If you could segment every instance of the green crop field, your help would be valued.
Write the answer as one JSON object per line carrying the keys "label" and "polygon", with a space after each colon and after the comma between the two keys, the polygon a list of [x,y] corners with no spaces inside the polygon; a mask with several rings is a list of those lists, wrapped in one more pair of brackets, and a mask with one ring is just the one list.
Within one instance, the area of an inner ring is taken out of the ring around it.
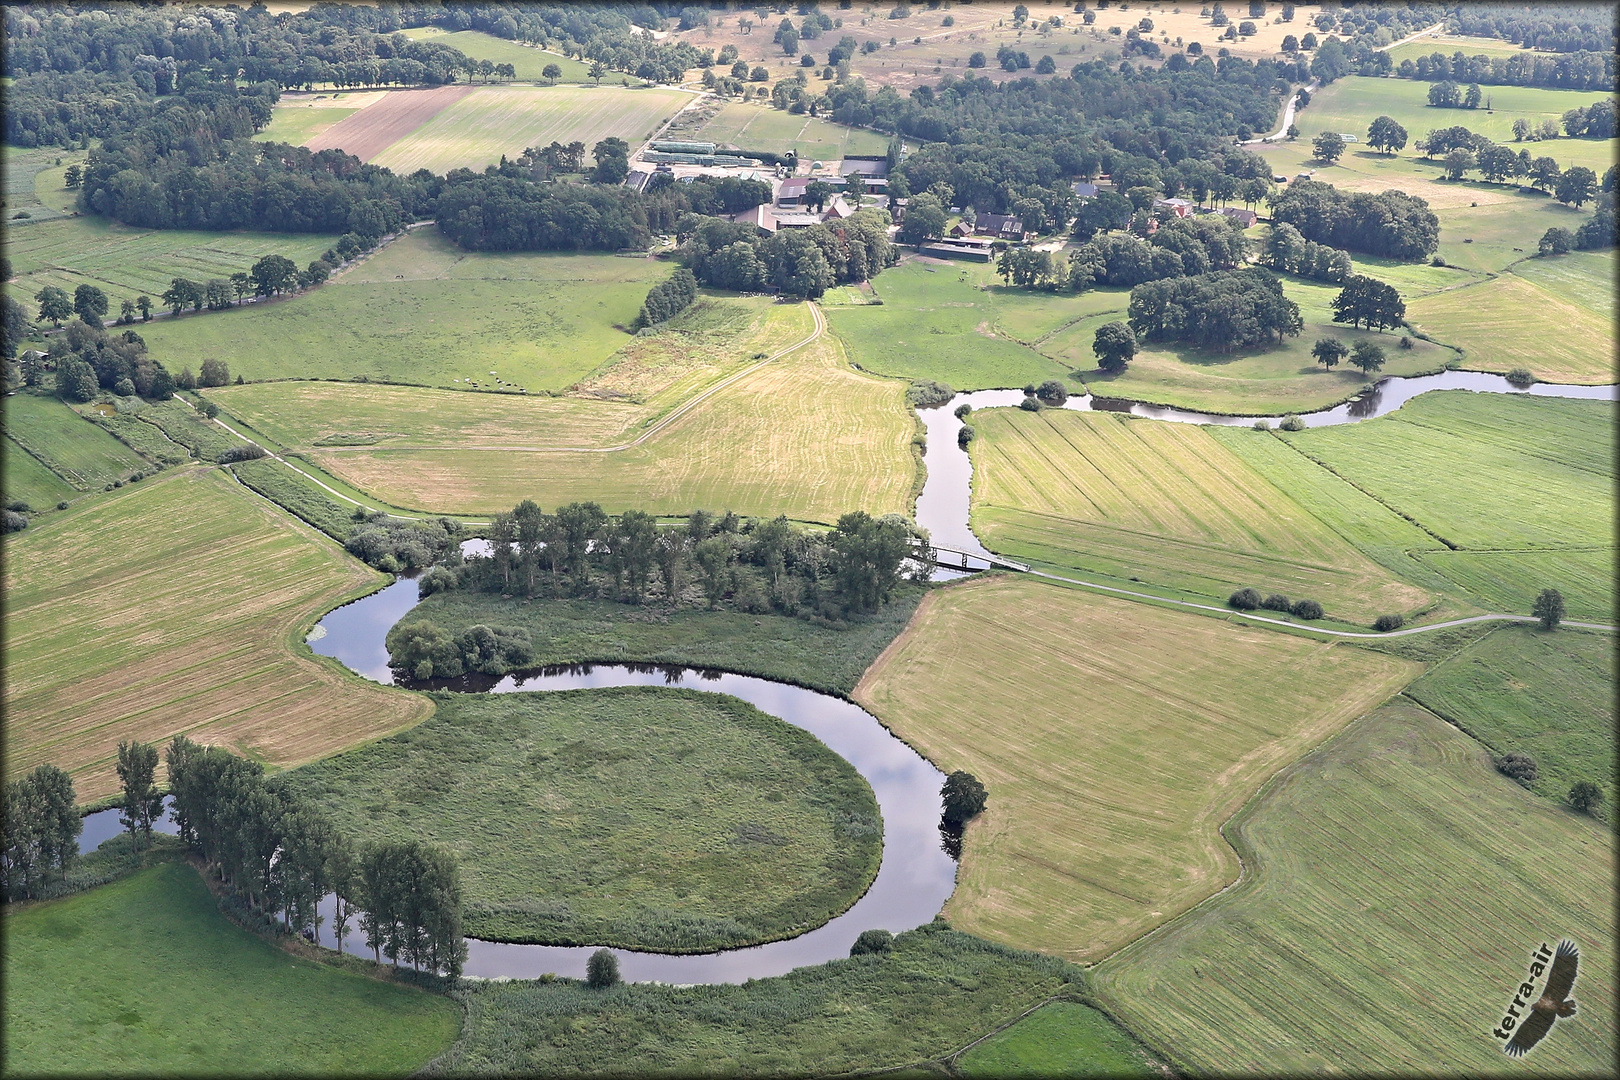
{"label": "green crop field", "polygon": [[1007,1077],[1159,1076],[1147,1055],[1104,1014],[1081,1003],[1060,1001],[1045,1005],[1026,1018],[961,1055],[956,1062],[957,1069],[966,1076]]}
{"label": "green crop field", "polygon": [[1505,373],[1521,366],[1545,381],[1592,384],[1615,382],[1616,362],[1613,349],[1593,346],[1612,336],[1614,317],[1615,257],[1613,251],[1531,259],[1516,265],[1512,271],[1481,285],[1423,297],[1408,305],[1408,320],[1428,334],[1466,350],[1468,368]]}
{"label": "green crop field", "polygon": [[920,587],[904,587],[872,616],[839,629],[780,614],[759,614],[691,607],[649,607],[594,600],[529,601],[519,598],[501,599],[497,594],[445,591],[429,596],[415,612],[456,635],[475,624],[518,626],[529,631],[538,665],[590,662],[638,662],[718,669],[787,682],[842,696],[852,691],[866,669],[906,625],[925,592]]}
{"label": "green crop field", "polygon": [[127,478],[131,473],[147,470],[148,464],[129,448],[79,415],[57,397],[22,391],[6,398],[3,411],[6,434],[62,480],[80,492],[97,490],[110,482]]}
{"label": "green crop field", "polygon": [[[912,259],[872,280],[872,287],[884,304],[829,309],[826,318],[848,349],[852,360],[865,370],[885,375],[938,380],[960,390],[1015,386],[1068,376],[1068,367],[1038,353],[1026,344],[1031,308],[1044,313],[1045,332],[1095,313],[1102,306],[1112,307],[1124,304],[1117,293],[1084,294],[1076,298],[982,289],[990,281],[988,266],[936,263]],[[1002,303],[1011,303],[1020,318],[1005,319]]]}
{"label": "green crop field", "polygon": [[368,160],[402,174],[426,167],[439,174],[458,167],[480,169],[499,160],[502,155],[515,159],[526,147],[581,141],[589,148],[602,139],[616,135],[634,147],[658,129],[663,122],[694,97],[672,88],[569,86],[542,87],[484,86],[445,107],[420,127]]}
{"label": "green crop field", "polygon": [[196,871],[178,860],[150,867],[135,876],[76,895],[6,913],[4,1043],[7,1071],[27,1075],[222,1075],[244,1069],[275,1075],[407,1075],[449,1046],[459,1033],[460,1010],[446,997],[300,959],[228,922]]}
{"label": "green crop field", "polygon": [[506,383],[534,391],[560,390],[584,376],[629,340],[620,328],[633,320],[649,288],[672,272],[663,262],[600,255],[464,253],[427,228],[391,243],[366,262],[327,285],[282,302],[147,324],[141,330],[150,348],[172,368],[199,370],[203,359],[217,356],[246,378],[338,378],[448,386],[469,380],[493,389],[496,370]]}
{"label": "green crop field", "polygon": [[680,137],[732,146],[739,149],[783,153],[795,151],[800,162],[822,161],[830,165],[850,154],[885,154],[889,139],[880,133],[865,129],[850,127],[805,114],[793,114],[764,105],[734,102],[725,105],[699,127],[682,133]]}
{"label": "green crop field", "polygon": [[[92,284],[108,294],[113,317],[117,315],[122,301],[146,294],[160,310],[159,296],[176,276],[202,281],[248,271],[256,260],[268,254],[282,254],[302,266],[319,257],[337,237],[299,234],[219,233],[184,230],[148,230],[129,227],[99,217],[87,216],[44,222],[7,232],[7,253],[12,258],[15,278],[6,288],[31,313],[37,311],[36,294],[46,286],[58,286],[71,295],[80,284]],[[167,319],[139,325],[138,331],[151,342],[151,333]],[[205,322],[216,317],[211,314],[179,320]],[[157,354],[167,364],[170,358]]]}
{"label": "green crop field", "polygon": [[[589,81],[589,66],[580,60],[511,41],[479,31],[470,30],[447,32],[435,25],[405,29],[401,33],[412,40],[433,42],[450,46],[477,60],[487,59],[494,63],[512,63],[518,80],[543,81],[543,68],[553,63],[562,69],[561,82],[584,83]],[[621,73],[614,72],[604,77],[604,81],[618,82]]]}
{"label": "green crop field", "polygon": [[[420,510],[480,516],[507,510],[525,497],[546,505],[594,499],[612,514],[635,508],[658,514],[685,514],[695,507],[728,508],[744,514],[831,523],[850,510],[910,513],[916,481],[915,418],[904,403],[904,385],[895,380],[877,380],[850,370],[836,341],[824,333],[818,340],[729,384],[638,445],[605,453],[540,449],[547,443],[528,439],[516,446],[459,445],[425,449],[373,447],[319,448],[305,457],[371,497]],[[800,339],[809,328],[809,312],[800,308],[801,331],[787,331],[766,348],[777,349]]]}
{"label": "green crop field", "polygon": [[855,691],[856,699],[942,769],[971,771],[988,790],[988,808],[967,829],[956,891],[944,910],[955,926],[996,940],[1080,960],[1096,960],[1222,889],[1238,876],[1239,862],[1218,828],[1275,772],[1394,693],[1421,670],[1415,664],[1386,656],[1020,579],[992,578],[940,589],[927,598],[905,633],[880,658]]}
{"label": "green crop field", "polygon": [[[1425,373],[1439,370],[1459,355],[1451,349],[1414,338],[1411,350],[1397,347],[1402,333],[1365,331],[1332,322],[1331,304],[1340,287],[1285,276],[1284,293],[1298,304],[1305,324],[1301,333],[1265,350],[1222,354],[1177,344],[1144,344],[1125,372],[1115,375],[1100,372],[1092,346],[1099,325],[1126,317],[1128,294],[1119,293],[1117,310],[1093,316],[1041,342],[1041,351],[1077,369],[1091,392],[1102,396],[1142,400],[1211,412],[1242,415],[1274,415],[1323,409],[1358,393],[1382,376]],[[1310,354],[1316,340],[1329,335],[1351,345],[1367,339],[1383,347],[1388,361],[1378,376],[1370,377],[1344,363],[1332,372],[1321,367]]]}
{"label": "green crop field", "polygon": [[[1597,823],[1547,802],[1494,772],[1479,744],[1415,706],[1383,708],[1290,770],[1226,828],[1251,870],[1244,883],[1098,966],[1098,990],[1110,1011],[1141,1037],[1169,1052],[1171,1064],[1185,1074],[1216,1073],[1391,1075],[1608,1075],[1617,1052],[1615,1002],[1614,836]],[[1528,1057],[1515,1061],[1491,1035],[1538,946],[1573,939],[1581,948],[1577,1017],[1559,1023]]]}
{"label": "green crop field", "polygon": [[997,409],[977,412],[970,418],[979,436],[970,445],[974,467],[972,523],[977,533],[992,549],[1014,557],[1173,588],[1219,604],[1234,590],[1245,586],[1320,601],[1333,619],[1366,623],[1385,611],[1410,613],[1430,598],[1378,566],[1199,427],[1126,418],[1116,414],[1050,410]]}
{"label": "green crop field", "polygon": [[116,745],[121,740],[162,741],[179,732],[279,767],[305,762],[412,724],[431,711],[426,699],[384,690],[294,650],[315,618],[348,595],[374,587],[382,578],[309,529],[218,472],[190,470],[149,479],[49,516],[5,542],[5,741],[7,780],[48,761],[72,773],[82,802],[116,792]]}
{"label": "green crop field", "polygon": [[858,900],[877,872],[882,850],[881,816],[867,781],[815,737],[736,699],[682,689],[633,687],[560,693],[478,695],[439,693],[436,716],[412,730],[291,773],[290,783],[328,810],[346,835],[371,839],[419,837],[455,852],[462,872],[466,932],[486,939],[695,952],[790,937],[820,925]]}
{"label": "green crop field", "polygon": [[359,111],[361,106],[340,106],[327,104],[334,99],[343,100],[342,94],[323,94],[307,101],[302,98],[289,100],[285,95],[274,109],[270,123],[253,137],[257,140],[302,145],[339,122]]}
{"label": "green crop field", "polygon": [[[672,986],[648,983],[597,991],[567,980],[474,983],[457,993],[469,1011],[462,1038],[427,1070],[429,1075],[456,1075],[471,1071],[551,1075],[587,1071],[621,1075],[631,1072],[801,1075],[858,1072],[938,1061],[1055,995],[1076,993],[1083,986],[1084,972],[1053,958],[994,945],[937,923],[897,935],[892,953],[842,959],[739,985]],[[1096,1056],[1075,1064],[1113,1073],[1118,1065],[1122,1033],[1103,1029],[1092,1042]]]}
{"label": "green crop field", "polygon": [[1567,631],[1548,633],[1524,625],[1502,628],[1456,654],[1412,685],[1406,693],[1436,713],[1470,733],[1497,756],[1511,752],[1531,755],[1539,769],[1532,789],[1551,799],[1563,801],[1576,781],[1593,781],[1606,791],[1601,816],[1610,820],[1615,792],[1614,758],[1615,642],[1613,635]]}

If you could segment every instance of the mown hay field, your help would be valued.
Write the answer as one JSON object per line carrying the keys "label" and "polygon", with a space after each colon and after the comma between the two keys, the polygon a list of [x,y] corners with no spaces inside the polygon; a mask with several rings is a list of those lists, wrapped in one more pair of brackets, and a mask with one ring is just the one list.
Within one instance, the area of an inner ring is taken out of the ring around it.
{"label": "mown hay field", "polygon": [[961,1055],[955,1063],[960,1073],[969,1077],[1032,1077],[1097,1075],[1154,1077],[1162,1075],[1146,1053],[1100,1011],[1077,1002],[1058,1001],[1045,1005],[1007,1029],[996,1034]]}
{"label": "mown hay field", "polygon": [[1532,791],[1561,803],[1577,781],[1593,781],[1606,791],[1598,816],[1612,821],[1615,783],[1615,636],[1567,629],[1550,633],[1519,624],[1500,629],[1443,662],[1407,689],[1408,695],[1477,739],[1496,756],[1511,753],[1529,754],[1537,764]]}
{"label": "mown hay field", "polygon": [[885,154],[889,140],[879,132],[851,127],[806,114],[794,114],[765,105],[734,102],[725,105],[697,129],[685,133],[680,137],[734,146],[739,149],[783,153],[795,151],[800,162],[821,161],[831,166],[848,154]]}
{"label": "mown hay field", "polygon": [[[637,508],[657,514],[685,514],[695,507],[728,508],[746,514],[831,523],[850,510],[910,513],[917,468],[912,446],[916,426],[899,381],[877,380],[850,370],[835,339],[824,333],[817,341],[742,377],[694,406],[637,446],[601,452],[522,448],[543,445],[531,440],[517,446],[443,446],[435,449],[317,448],[306,455],[314,464],[368,494],[396,505],[436,512],[485,515],[507,510],[526,497],[548,507],[577,500],[597,500],[610,514]],[[775,349],[799,339],[801,333],[784,330],[775,340]],[[809,312],[800,310],[806,332],[809,328]]]}
{"label": "mown hay field", "polygon": [[42,510],[61,501],[71,500],[77,493],[73,487],[42,464],[8,436],[0,446],[0,466],[3,470],[3,485],[7,501],[21,500],[35,510]]}
{"label": "mown hay field", "polygon": [[991,578],[938,590],[925,600],[909,628],[874,664],[853,696],[944,771],[966,769],[988,788],[989,806],[967,829],[956,891],[944,910],[954,926],[999,941],[1079,960],[1097,960],[1218,891],[1238,877],[1239,861],[1218,829],[1272,774],[1393,694],[1421,670],[1407,661],[1021,579]]}
{"label": "mown hay field", "polygon": [[20,392],[4,398],[3,412],[6,435],[19,451],[32,455],[45,469],[79,492],[94,491],[115,480],[123,480],[136,471],[146,471],[148,464],[129,447],[81,416],[57,397],[30,392]]}
{"label": "mown hay field", "polygon": [[669,265],[652,260],[552,253],[467,254],[430,230],[421,229],[391,243],[366,262],[324,286],[284,301],[143,326],[149,348],[172,368],[190,366],[195,372],[206,357],[221,358],[246,379],[297,378],[356,379],[424,385],[561,390],[587,374],[630,340],[621,327],[632,322],[650,287],[670,275]]}
{"label": "mown hay field", "polygon": [[228,921],[196,870],[177,859],[150,867],[129,878],[72,896],[6,913],[4,1044],[8,1070],[27,1075],[224,1075],[241,1071],[246,1063],[271,1075],[407,1075],[453,1043],[460,1027],[461,1009],[442,995],[298,958]]}
{"label": "mown hay field", "polygon": [[[559,82],[582,83],[589,81],[589,65],[577,59],[505,39],[479,31],[469,30],[448,32],[437,26],[411,27],[401,31],[407,38],[418,41],[429,41],[454,47],[473,59],[513,64],[517,79],[527,81],[542,81],[545,66],[554,64],[563,70]],[[603,78],[617,83],[621,74],[616,72]]]}
{"label": "mown hay field", "polygon": [[1483,284],[1419,298],[1408,304],[1408,318],[1415,327],[1438,339],[1466,350],[1467,368],[1505,373],[1520,367],[1548,382],[1591,384],[1613,383],[1617,378],[1614,319],[1615,257],[1613,251],[1528,260],[1515,266],[1513,270]]}
{"label": "mown hay field", "polygon": [[[1609,1075],[1616,1053],[1615,994],[1614,838],[1599,823],[1552,804],[1495,773],[1483,748],[1419,707],[1396,705],[1383,708],[1289,770],[1227,828],[1250,870],[1244,883],[1098,966],[1095,985],[1107,1008],[1186,1073],[1504,1075]],[[1581,951],[1577,1017],[1559,1023],[1527,1058],[1510,1059],[1490,1035],[1526,974],[1531,953],[1562,938],[1577,942]]]}
{"label": "mown hay field", "polygon": [[1367,623],[1384,612],[1411,613],[1433,597],[1378,566],[1199,427],[1126,418],[1115,414],[1048,410],[995,409],[975,413],[973,516],[975,531],[994,550],[1025,559],[1178,589],[1217,603],[1245,586],[1320,601],[1331,619]]}
{"label": "mown hay field", "polygon": [[562,693],[438,695],[437,715],[417,728],[295,771],[288,782],[328,811],[339,829],[356,840],[422,838],[454,852],[462,869],[466,932],[486,939],[695,952],[789,937],[821,925],[859,899],[876,874],[883,850],[881,816],[868,782],[814,736],[733,698],[675,688],[637,687]]}
{"label": "mown hay field", "polygon": [[[439,174],[461,166],[479,170],[505,156],[516,159],[526,147],[581,141],[589,148],[606,137],[619,137],[635,147],[685,104],[693,100],[693,95],[669,88],[638,88],[558,85],[549,87],[517,86],[479,86],[434,114],[419,126],[366,159],[402,174],[426,167]],[[364,111],[344,123],[347,127],[366,123]],[[334,127],[321,138],[329,140],[338,132]]]}
{"label": "mown hay field", "polygon": [[427,700],[384,690],[294,651],[302,630],[341,598],[375,585],[381,578],[326,540],[218,472],[185,471],[143,481],[6,538],[5,745],[8,780],[48,761],[72,773],[82,802],[114,794],[116,747],[120,740],[163,741],[178,733],[255,758],[274,768],[305,762],[410,725],[432,711]]}
{"label": "mown hay field", "polygon": [[[282,254],[302,266],[319,257],[333,242],[336,236],[137,229],[91,215],[43,222],[7,231],[7,254],[12,258],[14,279],[5,287],[32,314],[39,310],[35,295],[46,286],[60,287],[71,296],[79,285],[88,284],[101,288],[110,299],[110,317],[117,317],[121,302],[145,294],[152,298],[155,310],[163,310],[159,298],[176,276],[202,281],[248,271],[256,260],[268,254]],[[145,338],[159,323],[145,323],[136,328]]]}

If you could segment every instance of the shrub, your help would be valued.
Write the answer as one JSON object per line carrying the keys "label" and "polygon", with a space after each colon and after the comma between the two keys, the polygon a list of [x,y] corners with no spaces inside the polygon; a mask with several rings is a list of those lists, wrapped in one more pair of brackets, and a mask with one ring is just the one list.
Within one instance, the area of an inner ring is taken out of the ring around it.
{"label": "shrub", "polygon": [[890,931],[883,929],[873,929],[862,932],[850,948],[850,956],[875,954],[886,954],[892,951],[894,938]]}
{"label": "shrub", "polygon": [[955,396],[955,391],[946,384],[931,380],[919,380],[911,383],[907,391],[907,401],[914,406],[929,406],[947,403]]}
{"label": "shrub", "polygon": [[267,452],[259,445],[252,443],[231,447],[220,454],[218,460],[222,464],[228,464],[241,461],[256,460],[267,456]]}
{"label": "shrub", "polygon": [[114,393],[122,397],[133,397],[136,393],[135,385],[131,379],[126,377],[118,380],[113,387]]}
{"label": "shrub", "polygon": [[1282,594],[1270,594],[1261,601],[1260,607],[1269,610],[1288,612],[1292,610],[1292,604],[1288,597]]}
{"label": "shrub", "polygon": [[1289,432],[1295,432],[1304,430],[1306,425],[1300,417],[1294,414],[1287,414],[1279,425],[1280,429]]}
{"label": "shrub", "polygon": [[1404,616],[1397,614],[1387,614],[1378,616],[1372,627],[1379,632],[1388,632],[1399,629],[1405,624]]}
{"label": "shrub", "polygon": [[1036,395],[1041,401],[1054,406],[1062,406],[1069,395],[1065,385],[1059,380],[1045,380],[1036,390]]}
{"label": "shrub", "polygon": [[1308,599],[1301,599],[1293,603],[1289,610],[1297,617],[1308,620],[1320,619],[1323,615],[1323,610],[1320,604],[1316,601]]}
{"label": "shrub", "polygon": [[4,532],[9,533],[19,531],[27,528],[29,523],[28,518],[24,515],[15,511],[7,509],[4,513]]}
{"label": "shrub", "polygon": [[56,510],[65,510],[69,508],[69,503],[66,501],[60,501],[56,506]]}
{"label": "shrub", "polygon": [[959,419],[964,418],[972,412],[973,408],[971,404],[964,402],[954,410],[954,415]]}
{"label": "shrub", "polygon": [[1253,429],[1259,431],[1268,431],[1271,429],[1270,422],[1265,419],[1259,419],[1254,422]]}
{"label": "shrub", "polygon": [[941,790],[944,805],[943,818],[947,823],[960,825],[981,813],[987,802],[987,794],[983,786],[972,774],[957,769],[948,776]]}
{"label": "shrub", "polygon": [[1529,788],[1537,777],[1537,767],[1533,758],[1528,755],[1519,753],[1509,753],[1496,759],[1494,763],[1499,772],[1515,780],[1523,786]]}
{"label": "shrub", "polygon": [[1235,609],[1245,611],[1251,611],[1260,607],[1262,602],[1261,595],[1254,588],[1243,588],[1232,593],[1227,602],[1229,606]]}
{"label": "shrub", "polygon": [[22,500],[16,499],[6,501],[5,509],[25,514],[33,512],[30,504]]}
{"label": "shrub", "polygon": [[1411,337],[1404,334],[1399,341],[1399,348],[1403,350],[1409,350],[1413,348],[1413,343]]}
{"label": "shrub", "polygon": [[615,986],[621,981],[617,958],[610,950],[603,948],[594,952],[588,959],[586,982],[589,987],[600,989]]}
{"label": "shrub", "polygon": [[1021,401],[1019,407],[1024,410],[1029,411],[1039,411],[1041,407],[1039,400],[1033,396],[1028,396]]}
{"label": "shrub", "polygon": [[1571,788],[1568,798],[1572,807],[1582,813],[1592,813],[1604,797],[1602,790],[1598,785],[1589,781],[1580,781]]}
{"label": "shrub", "polygon": [[1515,367],[1506,376],[1507,381],[1516,386],[1530,386],[1537,381],[1536,377],[1527,369],[1523,367]]}
{"label": "shrub", "polygon": [[972,426],[964,424],[959,430],[957,436],[958,444],[964,447],[976,437],[975,429]]}

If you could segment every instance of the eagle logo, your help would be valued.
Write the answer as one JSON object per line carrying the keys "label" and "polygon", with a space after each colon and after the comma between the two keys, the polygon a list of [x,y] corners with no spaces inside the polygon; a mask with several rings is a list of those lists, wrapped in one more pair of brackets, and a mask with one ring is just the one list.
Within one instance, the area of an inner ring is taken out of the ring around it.
{"label": "eagle logo", "polygon": [[[1561,940],[1553,959],[1542,996],[1529,1005],[1529,1011],[1513,1036],[1503,1047],[1505,1054],[1520,1058],[1541,1041],[1553,1027],[1557,1019],[1571,1017],[1576,1014],[1576,1003],[1570,999],[1570,993],[1577,976],[1579,951],[1572,942]],[[1534,989],[1526,984],[1519,989],[1526,996]],[[1523,1000],[1516,996],[1514,1006],[1522,1006]],[[1512,1009],[1509,1015],[1516,1015]]]}

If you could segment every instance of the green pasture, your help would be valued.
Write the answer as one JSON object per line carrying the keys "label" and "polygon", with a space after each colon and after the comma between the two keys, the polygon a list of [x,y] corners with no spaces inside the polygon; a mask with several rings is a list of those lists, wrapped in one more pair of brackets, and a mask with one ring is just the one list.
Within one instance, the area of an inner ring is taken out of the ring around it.
{"label": "green pasture", "polygon": [[195,372],[208,356],[227,360],[233,372],[254,381],[272,378],[329,378],[451,386],[476,384],[494,390],[497,376],[530,392],[562,389],[589,372],[629,339],[618,327],[632,322],[649,288],[671,272],[662,262],[600,255],[516,254],[464,254],[430,230],[418,230],[387,246],[361,266],[329,284],[284,301],[148,324],[141,329],[150,349],[174,370],[187,365]]}
{"label": "green pasture", "polygon": [[360,110],[355,108],[311,106],[283,99],[273,111],[270,123],[253,137],[261,141],[303,145],[317,135]]}
{"label": "green pasture", "polygon": [[1115,294],[1096,293],[1072,297],[983,289],[986,267],[928,263],[914,258],[872,280],[872,284],[883,305],[828,309],[827,321],[848,349],[852,361],[868,372],[917,379],[934,379],[961,390],[1020,386],[1069,375],[1068,367],[1023,344],[1024,323],[1004,317],[1003,302],[1023,317],[1037,310],[1048,327],[1090,316],[1102,306],[1120,303]]}
{"label": "green pasture", "polygon": [[1551,258],[1529,258],[1515,264],[1511,271],[1480,285],[1420,298],[1408,305],[1408,320],[1426,333],[1466,351],[1466,367],[1503,373],[1522,367],[1547,382],[1608,383],[1616,380],[1614,349],[1596,345],[1614,338],[1615,256],[1610,252],[1579,252]]}
{"label": "green pasture", "polygon": [[113,433],[118,438],[150,458],[168,464],[179,464],[193,458],[214,463],[225,450],[242,445],[241,440],[201,414],[184,400],[176,398],[161,402],[150,402],[137,398],[120,398],[111,403],[116,411],[107,412],[104,403],[80,408],[81,415]]}
{"label": "green pasture", "polygon": [[0,446],[0,466],[3,470],[3,484],[6,501],[21,500],[37,512],[47,509],[62,501],[69,501],[78,494],[75,488],[42,464],[8,436]]}
{"label": "green pasture", "polygon": [[996,409],[976,412],[971,419],[978,436],[970,445],[974,465],[973,522],[977,534],[993,549],[1011,556],[1176,589],[1204,603],[1221,603],[1236,589],[1247,587],[1320,601],[1331,618],[1367,624],[1384,612],[1412,613],[1432,598],[1373,562],[1213,437],[1209,428],[1128,418],[1115,414],[1049,410]]}
{"label": "green pasture", "polygon": [[[841,959],[746,983],[682,987],[646,983],[598,991],[567,980],[475,983],[458,992],[468,1014],[462,1038],[427,1070],[429,1075],[454,1075],[472,1071],[532,1074],[609,1073],[822,1075],[937,1062],[1056,994],[1074,994],[1083,987],[1084,972],[1053,958],[995,945],[937,923],[897,935],[892,953]],[[1095,1055],[1083,1063],[1107,1072],[1119,1061],[1121,1034],[1094,1039]]]}
{"label": "green pasture", "polygon": [[111,481],[126,479],[132,472],[148,470],[149,464],[128,447],[87,421],[55,396],[25,391],[6,397],[3,409],[6,434],[35,457],[47,468],[78,491],[95,491]]}
{"label": "green pasture", "polygon": [[782,153],[794,151],[801,162],[821,161],[831,166],[848,154],[885,154],[889,139],[881,133],[847,126],[806,114],[792,114],[766,105],[732,102],[724,106],[701,126],[681,137],[733,146],[740,149]]}
{"label": "green pasture", "polygon": [[[0,198],[9,249],[15,242],[14,231],[66,216],[71,212],[76,193],[65,187],[65,170],[71,164],[83,164],[87,152],[54,147],[22,148],[6,145],[0,148],[3,153],[4,185],[0,189]],[[24,211],[30,216],[19,220],[14,216]]]}
{"label": "green pasture", "polygon": [[958,1072],[969,1077],[1075,1077],[1096,1076],[1119,1077],[1151,1077],[1161,1075],[1143,1050],[1101,1011],[1077,1002],[1058,1001],[1045,1005],[1003,1032],[997,1033],[955,1059]]}
{"label": "green pasture", "polygon": [[269,1075],[406,1075],[449,1046],[459,1033],[460,1009],[445,997],[298,958],[226,921],[196,870],[178,860],[150,867],[135,876],[76,895],[6,913],[4,1041],[7,1072],[31,1075],[220,1075],[248,1070]]}
{"label": "green pasture", "polygon": [[434,717],[416,728],[296,771],[293,786],[328,810],[345,834],[367,839],[421,837],[456,853],[464,882],[464,923],[467,933],[487,939],[698,952],[794,936],[822,924],[858,899],[877,872],[882,850],[881,817],[869,786],[850,765],[809,734],[736,699],[679,689],[638,687],[526,695],[440,694]]}
{"label": "green pasture", "polygon": [[1566,630],[1547,633],[1531,626],[1517,625],[1497,630],[1436,667],[1406,690],[1408,695],[1479,740],[1494,756],[1521,752],[1534,758],[1539,772],[1531,790],[1561,803],[1577,781],[1593,781],[1605,790],[1606,801],[1600,807],[1601,817],[1612,819],[1615,794],[1614,758],[1615,639],[1612,635]]}
{"label": "green pasture", "polygon": [[907,586],[873,615],[839,629],[780,614],[754,614],[689,606],[670,608],[620,604],[612,601],[502,599],[498,594],[448,591],[428,596],[413,612],[456,634],[475,624],[520,626],[528,631],[535,646],[535,664],[567,664],[583,662],[653,663],[726,670],[805,686],[828,693],[848,695],[867,668],[907,624],[926,589]]}
{"label": "green pasture", "polygon": [[[117,317],[122,301],[145,293],[153,299],[155,311],[163,308],[158,298],[176,276],[202,281],[248,271],[256,260],[267,254],[282,254],[302,266],[319,257],[337,237],[288,234],[135,229],[93,215],[45,222],[7,233],[7,247],[15,277],[6,288],[32,313],[39,309],[34,296],[46,285],[59,287],[71,295],[80,284],[94,284],[109,296],[111,317]],[[150,332],[166,318],[136,327],[151,342]],[[180,319],[213,319],[214,314],[190,316]],[[170,358],[158,355],[167,364]]]}
{"label": "green pasture", "polygon": [[1415,552],[1414,559],[1450,582],[1449,590],[1479,606],[1494,611],[1529,615],[1537,595],[1545,588],[1557,588],[1564,597],[1569,618],[1612,625],[1617,623],[1615,584],[1616,547],[1610,545],[1546,550],[1464,551],[1432,549]]}
{"label": "green pasture", "polygon": [[440,174],[459,167],[481,169],[502,157],[517,158],[526,147],[581,141],[589,148],[608,136],[620,137],[634,147],[652,135],[671,115],[694,99],[688,93],[665,87],[561,86],[482,86],[445,107],[416,129],[369,160],[403,175],[424,167]]}
{"label": "green pasture", "polygon": [[[412,40],[433,42],[450,46],[476,60],[489,60],[493,63],[512,63],[516,72],[516,79],[524,81],[543,81],[543,68],[554,63],[563,70],[558,82],[589,83],[589,65],[574,58],[528,46],[479,31],[470,30],[447,32],[436,26],[407,28],[401,32]],[[603,78],[617,81],[620,73],[614,72]]]}
{"label": "green pasture", "polygon": [[[1099,995],[1112,1015],[1167,1055],[1178,1073],[1506,1075],[1605,1075],[1617,1050],[1613,981],[1605,976],[1615,963],[1614,836],[1597,822],[1551,804],[1495,772],[1483,750],[1468,736],[1413,705],[1391,705],[1372,714],[1286,772],[1224,828],[1250,870],[1243,883],[1103,962],[1094,972]],[[1539,945],[1572,938],[1581,948],[1580,1010],[1574,1022],[1561,1021],[1527,1059],[1508,1058],[1490,1034]]]}
{"label": "green pasture", "polygon": [[1397,65],[1404,59],[1430,55],[1438,51],[1449,58],[1459,51],[1470,57],[1479,55],[1507,57],[1527,52],[1533,55],[1549,55],[1522,49],[1517,45],[1503,39],[1444,34],[1424,36],[1414,41],[1392,47],[1388,51],[1391,58]]}

